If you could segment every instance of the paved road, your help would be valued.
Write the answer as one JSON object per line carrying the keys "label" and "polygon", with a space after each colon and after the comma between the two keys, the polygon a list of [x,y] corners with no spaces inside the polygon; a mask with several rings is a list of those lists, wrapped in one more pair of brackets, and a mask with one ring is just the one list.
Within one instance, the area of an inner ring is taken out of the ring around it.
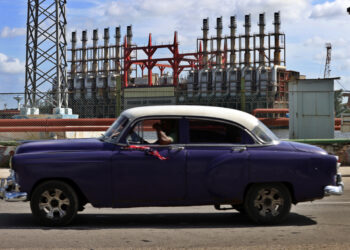
{"label": "paved road", "polygon": [[329,197],[319,201],[299,204],[292,208],[292,213],[282,225],[274,226],[254,226],[248,219],[233,211],[217,211],[210,207],[169,208],[105,209],[97,209],[89,207],[77,217],[72,226],[65,228],[56,229],[44,228],[36,225],[30,213],[29,204],[25,203],[8,203],[0,202],[0,248],[69,248],[73,249],[82,248],[94,249],[103,248],[118,248],[122,249],[141,248],[198,248],[273,249],[350,249],[350,167],[343,168],[346,191],[345,195],[338,197]]}

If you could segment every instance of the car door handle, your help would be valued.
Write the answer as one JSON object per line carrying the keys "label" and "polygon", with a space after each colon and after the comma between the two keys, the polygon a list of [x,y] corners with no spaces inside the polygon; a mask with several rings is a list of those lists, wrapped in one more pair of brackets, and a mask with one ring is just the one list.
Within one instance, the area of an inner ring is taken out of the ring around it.
{"label": "car door handle", "polygon": [[232,150],[234,152],[242,152],[246,150],[247,150],[247,148],[243,146],[239,146],[237,147],[233,147]]}
{"label": "car door handle", "polygon": [[179,151],[183,150],[186,148],[183,146],[170,146],[170,150],[174,150]]}

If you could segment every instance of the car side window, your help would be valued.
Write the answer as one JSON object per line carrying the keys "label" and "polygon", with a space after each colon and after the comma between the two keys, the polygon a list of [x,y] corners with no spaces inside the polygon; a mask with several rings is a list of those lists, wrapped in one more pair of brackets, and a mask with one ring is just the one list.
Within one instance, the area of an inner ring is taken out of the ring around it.
{"label": "car side window", "polygon": [[254,141],[250,135],[245,131],[239,127],[234,125],[221,122],[208,120],[190,119],[189,122],[189,143],[196,143],[202,144],[209,143],[207,144],[217,143],[221,143],[244,144],[254,144]]}
{"label": "car side window", "polygon": [[178,143],[179,139],[179,135],[178,131],[179,123],[178,119],[146,119],[136,123],[129,132],[127,136],[127,143],[132,144],[153,144],[166,145],[171,144]]}

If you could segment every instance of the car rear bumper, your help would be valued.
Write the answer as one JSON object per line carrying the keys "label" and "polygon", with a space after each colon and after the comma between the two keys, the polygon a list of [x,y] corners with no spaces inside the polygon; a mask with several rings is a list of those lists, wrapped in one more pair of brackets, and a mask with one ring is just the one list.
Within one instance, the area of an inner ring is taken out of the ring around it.
{"label": "car rear bumper", "polygon": [[336,185],[333,186],[333,185],[326,186],[324,189],[324,194],[325,196],[334,195],[342,195],[344,190],[344,183],[342,182],[342,178],[341,174],[337,174],[336,179]]}
{"label": "car rear bumper", "polygon": [[27,193],[19,191],[20,187],[16,181],[15,173],[12,169],[10,172],[10,176],[6,178],[1,178],[0,181],[0,199],[3,199],[4,201],[11,202],[26,201],[27,199]]}

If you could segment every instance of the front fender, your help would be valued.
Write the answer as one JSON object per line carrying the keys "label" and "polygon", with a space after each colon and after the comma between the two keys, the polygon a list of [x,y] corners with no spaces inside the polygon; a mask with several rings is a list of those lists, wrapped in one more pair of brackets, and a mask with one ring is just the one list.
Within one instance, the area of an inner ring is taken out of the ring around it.
{"label": "front fender", "polygon": [[77,185],[88,200],[93,206],[100,207],[108,207],[112,205],[111,170],[111,151],[105,151],[93,152],[85,151],[72,151],[68,152],[58,152],[36,153],[32,153],[15,155],[13,159],[13,165],[18,177],[18,182],[21,187],[21,191],[26,192],[30,195],[35,185],[42,180],[47,179],[69,179]]}

